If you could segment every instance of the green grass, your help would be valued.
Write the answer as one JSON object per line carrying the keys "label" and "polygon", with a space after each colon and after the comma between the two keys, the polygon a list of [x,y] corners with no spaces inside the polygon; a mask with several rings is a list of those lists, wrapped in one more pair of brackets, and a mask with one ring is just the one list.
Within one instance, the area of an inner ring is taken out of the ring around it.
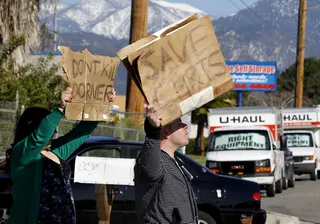
{"label": "green grass", "polygon": [[206,158],[205,154],[204,156],[196,155],[188,154],[188,156],[200,163],[200,164],[205,165]]}

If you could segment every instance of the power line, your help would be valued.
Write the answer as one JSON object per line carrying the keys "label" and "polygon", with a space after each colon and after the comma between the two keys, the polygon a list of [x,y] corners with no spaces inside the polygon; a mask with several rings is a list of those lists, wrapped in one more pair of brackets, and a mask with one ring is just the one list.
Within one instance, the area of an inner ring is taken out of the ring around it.
{"label": "power line", "polygon": [[[289,36],[294,36],[295,38],[295,35],[293,35],[282,33],[282,31],[281,31],[275,27],[274,27],[268,23],[270,22],[266,20],[262,17],[256,12],[251,8],[242,0],[240,0],[246,7],[249,10],[256,16],[261,20],[266,23],[273,29],[277,30],[280,33],[284,34],[286,36],[291,35]],[[234,6],[240,10],[242,9],[232,1],[234,0],[229,0]],[[255,19],[254,22],[257,22]],[[260,24],[264,25],[261,23],[260,23]]]}
{"label": "power line", "polygon": [[[247,3],[243,1],[245,0],[240,0],[246,7],[249,10],[256,16],[261,20],[266,23],[269,27],[277,31],[281,34],[283,34],[283,35],[288,37],[292,37],[296,38],[296,35],[292,34],[284,33],[276,27],[275,27],[268,23],[270,22],[268,21],[259,15],[256,11],[246,4]],[[310,41],[315,42],[315,40],[311,39],[306,37],[306,39]],[[313,48],[310,48],[311,51],[313,55],[316,55],[314,51],[313,52]],[[233,0],[228,0],[231,1]]]}
{"label": "power line", "polygon": [[241,9],[238,5],[233,2],[233,0],[229,0],[240,12]]}
{"label": "power line", "polygon": [[252,12],[263,21],[265,22],[269,22],[266,20],[257,13],[250,7],[242,0],[240,0],[247,8],[248,9]]}

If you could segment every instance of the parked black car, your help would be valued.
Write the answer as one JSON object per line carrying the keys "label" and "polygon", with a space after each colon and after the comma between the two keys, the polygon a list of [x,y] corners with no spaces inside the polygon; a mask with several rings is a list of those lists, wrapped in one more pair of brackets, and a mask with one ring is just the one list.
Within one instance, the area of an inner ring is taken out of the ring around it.
{"label": "parked black car", "polygon": [[[261,209],[261,198],[259,186],[256,183],[236,178],[217,175],[207,168],[185,155],[180,153],[176,153],[176,158],[179,164],[184,165],[193,177],[192,185],[196,195],[199,211],[200,224],[240,224],[242,219],[253,217],[253,224],[264,224],[266,220],[266,212]],[[72,170],[74,170],[75,160],[76,156],[108,157],[121,158],[136,158],[142,148],[143,143],[137,142],[127,142],[111,137],[91,137],[81,146],[77,149],[69,159]],[[94,184],[86,184],[74,183],[72,182],[72,186],[77,213],[77,224],[96,224],[98,220],[97,216],[95,198]],[[135,205],[134,186],[114,186],[115,195],[112,210],[111,223],[122,224],[132,224],[136,223],[135,210]],[[9,184],[10,180],[8,176],[2,176],[0,180],[0,208],[6,209],[10,207],[12,202],[12,197],[8,194],[2,194],[5,188],[4,186]]]}
{"label": "parked black car", "polygon": [[287,149],[288,150],[284,151],[285,165],[286,176],[284,177],[283,184],[283,189],[287,189],[288,187],[293,188],[295,187],[295,180],[294,167],[294,163],[293,156],[292,152]]}

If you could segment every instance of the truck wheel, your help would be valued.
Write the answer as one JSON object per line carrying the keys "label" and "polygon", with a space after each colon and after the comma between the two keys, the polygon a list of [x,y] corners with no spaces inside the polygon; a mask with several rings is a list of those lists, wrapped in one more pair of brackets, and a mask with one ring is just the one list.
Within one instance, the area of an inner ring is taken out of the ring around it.
{"label": "truck wheel", "polygon": [[313,181],[316,181],[317,179],[317,174],[315,169],[310,175],[310,179]]}
{"label": "truck wheel", "polygon": [[198,212],[199,218],[198,224],[217,224],[217,223],[212,216],[205,212],[201,211]]}
{"label": "truck wheel", "polygon": [[290,176],[290,179],[288,181],[288,185],[290,188],[294,188],[295,186],[295,175],[293,171],[293,169]]}
{"label": "truck wheel", "polygon": [[275,183],[272,184],[267,186],[266,191],[268,197],[274,197],[276,193],[276,188]]}
{"label": "truck wheel", "polygon": [[285,176],[284,176],[282,181],[283,183],[283,188],[284,190],[288,189],[288,177],[286,173]]}
{"label": "truck wheel", "polygon": [[281,178],[277,181],[276,182],[276,193],[282,193],[283,183],[282,178]]}

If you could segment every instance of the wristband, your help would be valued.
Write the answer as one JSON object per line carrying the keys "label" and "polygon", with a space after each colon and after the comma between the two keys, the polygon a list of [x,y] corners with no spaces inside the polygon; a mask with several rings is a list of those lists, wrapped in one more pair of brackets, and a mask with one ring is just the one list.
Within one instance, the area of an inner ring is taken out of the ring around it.
{"label": "wristband", "polygon": [[65,109],[60,106],[60,105],[59,103],[58,108],[60,111],[60,112],[64,113],[65,111]]}

